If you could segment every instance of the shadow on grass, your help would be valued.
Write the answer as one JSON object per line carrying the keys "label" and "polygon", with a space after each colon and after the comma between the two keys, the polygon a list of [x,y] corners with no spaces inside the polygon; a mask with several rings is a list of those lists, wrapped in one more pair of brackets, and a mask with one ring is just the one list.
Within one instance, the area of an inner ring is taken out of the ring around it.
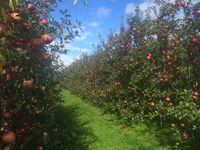
{"label": "shadow on grass", "polygon": [[[106,118],[107,121],[115,123],[116,126],[120,126],[120,128],[128,127],[138,131],[142,134],[147,135],[148,132],[150,134],[147,136],[155,135],[156,139],[159,143],[160,146],[167,147],[172,150],[176,149],[181,150],[198,150],[200,146],[200,139],[193,139],[191,136],[192,131],[189,132],[189,138],[186,140],[182,138],[182,142],[179,146],[179,148],[173,148],[180,139],[176,139],[174,135],[175,132],[174,129],[171,129],[171,123],[175,121],[171,120],[166,120],[164,121],[165,125],[161,127],[160,124],[160,119],[161,118],[157,117],[151,120],[147,118],[142,121],[137,121],[136,119],[133,123],[130,119],[130,121],[127,121],[123,124],[120,123],[121,118],[122,118],[118,110],[114,111],[108,109],[107,111],[102,110],[103,106],[98,103],[94,103],[93,100],[83,99],[81,99],[85,102],[96,108],[99,108],[101,111],[103,117],[105,113],[106,114],[114,116],[111,118]],[[61,121],[65,118],[66,122],[69,122],[70,130],[75,131],[77,136],[74,139],[74,141],[71,141],[69,150],[73,149],[76,150],[76,146],[77,147],[81,150],[83,150],[87,149],[88,145],[93,142],[97,140],[97,137],[94,136],[90,128],[83,128],[84,125],[87,124],[86,122],[81,124],[76,121],[75,121],[77,117],[81,115],[82,114],[78,114],[74,113],[76,107],[75,105],[73,106],[61,106],[59,110],[60,115],[61,114],[68,114],[68,116],[62,117]],[[83,141],[85,140],[79,137],[83,134],[87,136],[92,136],[93,141],[85,142]],[[181,129],[181,127],[179,127],[181,122],[179,122],[179,126],[177,125],[175,126],[179,129]],[[199,132],[196,133],[200,136]],[[73,113],[73,115],[70,115],[70,113]]]}
{"label": "shadow on grass", "polygon": [[[71,138],[72,136],[72,138],[70,141],[66,136],[66,139],[59,139],[64,143],[63,148],[63,150],[84,150],[88,149],[88,145],[92,143],[97,140],[98,140],[96,136],[93,135],[91,129],[88,127],[83,127],[88,124],[88,122],[84,122],[80,123],[77,118],[83,114],[79,114],[75,113],[76,109],[78,109],[79,108],[75,105],[71,106],[65,106],[59,105],[58,109],[55,111],[56,121],[56,122],[60,123],[60,125],[59,127],[64,130],[68,130],[67,131],[63,133]],[[80,138],[84,135],[85,137],[89,136],[92,137],[93,140],[85,142],[86,141],[82,138]]]}

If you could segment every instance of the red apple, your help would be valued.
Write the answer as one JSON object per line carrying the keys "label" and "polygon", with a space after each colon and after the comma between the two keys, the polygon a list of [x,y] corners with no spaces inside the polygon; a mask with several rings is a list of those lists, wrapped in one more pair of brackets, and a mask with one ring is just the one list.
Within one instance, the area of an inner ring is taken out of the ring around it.
{"label": "red apple", "polygon": [[181,125],[183,128],[185,126],[182,122]]}
{"label": "red apple", "polygon": [[4,34],[4,31],[8,32],[8,27],[6,25],[0,24],[0,38],[7,36]]}
{"label": "red apple", "polygon": [[35,14],[35,17],[40,18],[40,14]]}
{"label": "red apple", "polygon": [[3,66],[3,69],[5,69],[9,68],[9,65],[7,61],[6,60]]}
{"label": "red apple", "polygon": [[10,131],[7,132],[3,134],[2,140],[5,144],[9,144],[10,143],[15,142],[16,137],[14,132]]}
{"label": "red apple", "polygon": [[19,13],[13,13],[10,15],[13,19],[13,23],[16,24],[20,23],[21,17],[20,18]]}
{"label": "red apple", "polygon": [[42,19],[41,22],[41,24],[47,25],[48,23],[49,22],[45,19]]}
{"label": "red apple", "polygon": [[181,4],[181,2],[177,2],[177,5],[180,6]]}
{"label": "red apple", "polygon": [[29,80],[23,82],[23,86],[25,89],[25,86],[28,86],[29,89],[32,89],[34,85],[33,81]]}
{"label": "red apple", "polygon": [[41,146],[36,147],[39,149],[37,150],[43,150],[43,147]]}
{"label": "red apple", "polygon": [[5,112],[4,117],[4,118],[10,120],[8,119],[12,119],[13,116],[12,115],[10,112]]}
{"label": "red apple", "polygon": [[44,59],[47,59],[48,58],[48,54],[46,52],[42,52],[41,56],[43,60]]}
{"label": "red apple", "polygon": [[20,131],[18,128],[18,134],[23,134],[25,130],[24,129],[23,127]]}
{"label": "red apple", "polygon": [[27,10],[28,8],[31,12],[32,11],[35,9],[35,6],[32,4],[28,4]]}
{"label": "red apple", "polygon": [[188,135],[186,133],[183,135],[184,139],[188,139]]}
{"label": "red apple", "polygon": [[43,37],[43,41],[47,44],[51,43],[53,41],[52,36],[53,35],[44,34]]}
{"label": "red apple", "polygon": [[28,137],[27,136],[23,142],[23,145],[28,145],[30,141]]}

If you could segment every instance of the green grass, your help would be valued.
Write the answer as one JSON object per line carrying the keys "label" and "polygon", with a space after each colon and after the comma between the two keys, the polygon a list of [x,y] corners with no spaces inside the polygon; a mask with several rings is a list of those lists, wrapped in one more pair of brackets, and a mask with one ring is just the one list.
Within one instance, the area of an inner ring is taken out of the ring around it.
{"label": "green grass", "polygon": [[[131,125],[127,126],[120,123],[119,117],[115,114],[109,113],[103,114],[98,104],[94,103],[87,102],[76,96],[71,94],[70,91],[64,89],[61,93],[65,102],[60,105],[56,111],[56,115],[59,116],[56,120],[62,123],[60,128],[66,129],[67,128],[69,129],[68,134],[72,131],[76,133],[72,141],[63,146],[68,150],[123,150],[170,150],[172,145],[175,144],[170,137],[172,133],[169,129],[159,126],[159,118],[152,120],[145,120],[141,122],[135,122]],[[191,148],[186,145],[185,148],[188,150]],[[193,144],[193,150],[197,146]]]}

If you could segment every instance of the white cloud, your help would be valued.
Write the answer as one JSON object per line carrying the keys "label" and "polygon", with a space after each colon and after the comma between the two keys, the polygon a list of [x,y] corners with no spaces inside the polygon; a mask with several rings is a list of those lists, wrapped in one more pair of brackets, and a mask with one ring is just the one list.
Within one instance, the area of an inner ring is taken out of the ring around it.
{"label": "white cloud", "polygon": [[[125,10],[125,14],[129,14],[133,13],[133,17],[135,14],[136,5],[137,6],[139,6],[140,10],[142,11],[150,9],[147,7],[153,7],[154,5],[156,9],[159,16],[160,6],[156,4],[155,5],[152,1],[151,3],[151,0],[144,0],[146,1],[138,5],[133,4],[135,3],[128,3],[126,6]],[[183,19],[184,15],[183,8],[181,8],[180,13],[179,11],[176,15],[175,13],[175,17],[182,19]],[[149,14],[152,20],[153,19],[157,19],[158,16],[155,15],[153,10],[151,8],[151,12]],[[176,3],[175,1],[177,0],[169,0],[169,2],[174,4]],[[193,0],[195,1],[191,3],[195,4],[199,2],[198,0]],[[146,18],[145,14],[146,14],[144,11],[143,16],[144,17]]]}
{"label": "white cloud", "polygon": [[90,32],[84,32],[79,34],[81,37],[76,36],[74,39],[75,42],[75,40],[78,41],[87,41],[85,40],[89,37],[87,36],[92,36],[94,35]]}
{"label": "white cloud", "polygon": [[97,14],[99,17],[104,16],[110,16],[110,11],[113,9],[107,9],[104,7],[100,7],[99,9],[98,7]]}
{"label": "white cloud", "polygon": [[92,26],[96,28],[98,26],[99,26],[100,23],[96,22],[93,22],[88,25]]}

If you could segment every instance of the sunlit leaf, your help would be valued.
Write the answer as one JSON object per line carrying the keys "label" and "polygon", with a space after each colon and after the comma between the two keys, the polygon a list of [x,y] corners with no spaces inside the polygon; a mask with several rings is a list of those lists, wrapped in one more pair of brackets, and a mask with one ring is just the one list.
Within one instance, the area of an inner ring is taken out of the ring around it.
{"label": "sunlit leaf", "polygon": [[7,16],[5,11],[3,7],[1,7],[1,12],[5,21],[6,24],[7,22]]}
{"label": "sunlit leaf", "polygon": [[64,16],[64,12],[62,10],[58,10],[63,14]]}
{"label": "sunlit leaf", "polygon": [[74,4],[73,4],[74,6],[77,2],[77,0],[74,0]]}

